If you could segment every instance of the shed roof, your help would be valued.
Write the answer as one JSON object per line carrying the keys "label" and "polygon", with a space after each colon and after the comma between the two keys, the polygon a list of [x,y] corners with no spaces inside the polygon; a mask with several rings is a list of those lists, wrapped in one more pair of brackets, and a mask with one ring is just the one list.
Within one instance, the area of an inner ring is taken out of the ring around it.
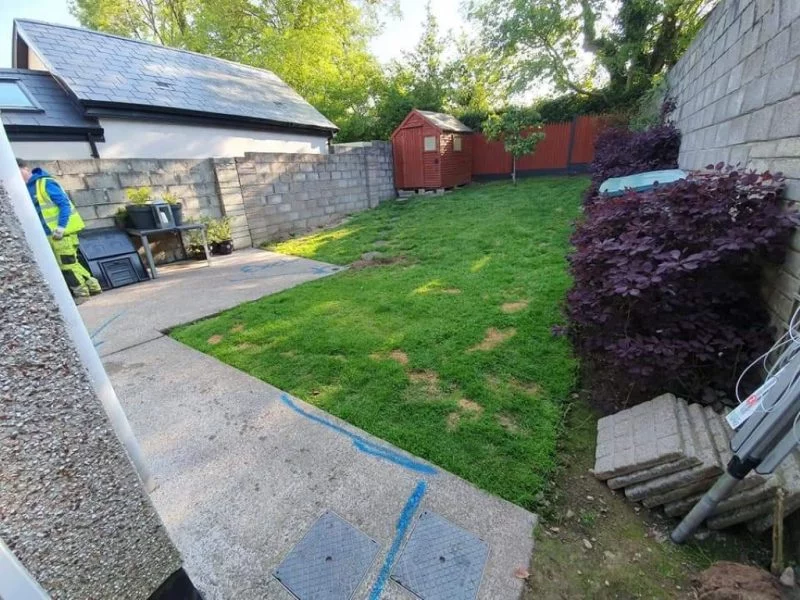
{"label": "shed roof", "polygon": [[265,124],[334,131],[339,129],[272,72],[196,53],[83,29],[18,18],[14,23],[16,33],[36,54],[51,73],[85,106],[126,106],[145,110],[222,117],[261,122]]}
{"label": "shed roof", "polygon": [[97,119],[84,116],[81,109],[71,100],[67,94],[49,73],[24,69],[0,69],[0,80],[12,80],[20,82],[38,106],[37,110],[23,110],[5,109],[0,112],[0,119],[9,132],[42,131],[46,129],[66,131],[103,134]]}
{"label": "shed roof", "polygon": [[472,132],[472,130],[460,121],[451,115],[443,113],[429,111],[417,110],[417,112],[434,125],[444,131],[457,132]]}

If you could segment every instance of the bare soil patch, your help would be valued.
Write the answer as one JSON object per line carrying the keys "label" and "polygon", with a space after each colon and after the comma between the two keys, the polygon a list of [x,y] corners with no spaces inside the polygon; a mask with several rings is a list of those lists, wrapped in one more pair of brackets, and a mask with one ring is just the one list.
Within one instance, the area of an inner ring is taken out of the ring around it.
{"label": "bare soil patch", "polygon": [[520,431],[520,427],[513,418],[508,415],[504,414],[497,414],[496,418],[498,422],[504,429],[510,433],[517,433]]}
{"label": "bare soil patch", "polygon": [[511,302],[504,303],[501,307],[502,312],[508,314],[516,313],[521,311],[528,307],[530,301],[524,300],[519,301]]}
{"label": "bare soil patch", "polygon": [[483,341],[469,349],[468,352],[483,351],[488,351],[492,350],[505,342],[516,334],[516,329],[512,328],[501,330],[491,327],[486,330],[486,334]]}
{"label": "bare soil patch", "polygon": [[372,267],[402,264],[406,262],[406,258],[402,256],[387,256],[379,252],[368,252],[363,254],[359,260],[353,262],[350,266],[351,270],[358,270]]}
{"label": "bare soil patch", "polygon": [[208,338],[207,343],[210,345],[216,345],[220,343],[223,339],[223,336],[219,334],[215,334]]}
{"label": "bare soil patch", "polygon": [[245,329],[245,325],[240,323],[233,327],[231,330],[232,333],[239,333],[243,332]]}
{"label": "bare soil patch", "polygon": [[471,400],[463,398],[458,401],[458,409],[447,416],[446,426],[448,431],[453,431],[458,428],[458,427],[463,417],[475,417],[481,414],[484,410],[481,405]]}
{"label": "bare soil patch", "polygon": [[776,578],[771,575],[768,571],[754,566],[725,561],[720,561],[694,577],[692,582],[698,592],[698,598],[705,600],[733,600],[741,598],[751,600],[780,600],[783,596],[781,587]]}
{"label": "bare soil patch", "polygon": [[422,371],[413,371],[408,374],[409,380],[413,383],[422,385],[428,394],[435,395],[439,393],[439,378],[436,372],[428,370]]}
{"label": "bare soil patch", "polygon": [[389,353],[389,358],[403,365],[408,365],[409,361],[408,355],[404,352],[400,350],[394,350]]}
{"label": "bare soil patch", "polygon": [[446,425],[447,430],[452,432],[457,428],[460,422],[461,417],[460,413],[456,411],[449,414],[447,418]]}
{"label": "bare soil patch", "polygon": [[510,379],[510,384],[515,388],[523,392],[528,395],[536,395],[542,392],[541,386],[535,382],[522,382],[515,378]]}
{"label": "bare soil patch", "polygon": [[246,342],[235,345],[236,346],[236,350],[239,351],[247,351],[255,348],[257,347],[253,344]]}
{"label": "bare soil patch", "polygon": [[475,402],[468,399],[463,398],[458,401],[459,408],[466,412],[474,414],[479,414],[483,412],[483,407],[479,404]]}

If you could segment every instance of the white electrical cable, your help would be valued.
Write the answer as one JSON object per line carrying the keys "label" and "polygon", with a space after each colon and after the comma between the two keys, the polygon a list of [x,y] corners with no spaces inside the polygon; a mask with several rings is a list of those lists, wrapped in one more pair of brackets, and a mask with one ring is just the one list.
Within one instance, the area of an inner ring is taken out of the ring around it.
{"label": "white electrical cable", "polygon": [[[755,359],[744,368],[737,380],[734,390],[736,399],[739,404],[743,403],[748,397],[742,398],[740,392],[741,383],[747,373],[760,363],[764,372],[764,381],[766,381],[792,360],[800,350],[800,333],[796,330],[800,322],[800,307],[798,307],[791,317],[787,331],[764,353]],[[760,402],[756,409],[761,412],[768,413],[773,409],[779,398],[778,396],[769,407]],[[768,367],[768,360],[776,351],[781,351],[776,360]]]}

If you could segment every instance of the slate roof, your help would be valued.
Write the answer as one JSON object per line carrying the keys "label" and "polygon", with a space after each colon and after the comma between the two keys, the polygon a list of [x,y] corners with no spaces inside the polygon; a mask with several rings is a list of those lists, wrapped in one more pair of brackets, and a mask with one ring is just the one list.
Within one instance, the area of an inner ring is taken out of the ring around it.
{"label": "slate roof", "polygon": [[14,31],[39,57],[49,71],[71,91],[84,106],[113,106],[126,105],[134,108],[226,117],[251,121],[261,121],[268,124],[334,131],[338,128],[274,74],[267,71],[208,56],[83,29],[17,18]]}
{"label": "slate roof", "polygon": [[5,126],[12,131],[22,131],[28,128],[53,128],[77,130],[102,134],[102,129],[96,119],[83,116],[82,109],[75,105],[67,94],[49,73],[22,69],[0,69],[0,80],[16,80],[20,82],[42,110],[22,110],[4,109],[0,111],[0,118]]}
{"label": "slate roof", "polygon": [[444,131],[457,132],[463,132],[465,133],[472,132],[472,130],[456,118],[448,114],[429,111],[418,110],[418,112],[430,122]]}

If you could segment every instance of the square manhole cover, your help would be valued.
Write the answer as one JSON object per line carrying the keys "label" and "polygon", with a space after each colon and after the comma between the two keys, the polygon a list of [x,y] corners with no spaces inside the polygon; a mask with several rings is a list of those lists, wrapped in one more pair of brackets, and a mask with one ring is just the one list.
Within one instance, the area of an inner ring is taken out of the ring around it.
{"label": "square manhole cover", "polygon": [[414,529],[393,570],[390,578],[422,600],[474,600],[477,596],[489,550],[488,544],[479,538],[455,525],[435,513],[424,511],[420,516]]}
{"label": "square manhole cover", "polygon": [[365,577],[379,550],[378,543],[334,513],[329,511],[320,517],[274,571],[272,575],[300,600],[349,600]]}

